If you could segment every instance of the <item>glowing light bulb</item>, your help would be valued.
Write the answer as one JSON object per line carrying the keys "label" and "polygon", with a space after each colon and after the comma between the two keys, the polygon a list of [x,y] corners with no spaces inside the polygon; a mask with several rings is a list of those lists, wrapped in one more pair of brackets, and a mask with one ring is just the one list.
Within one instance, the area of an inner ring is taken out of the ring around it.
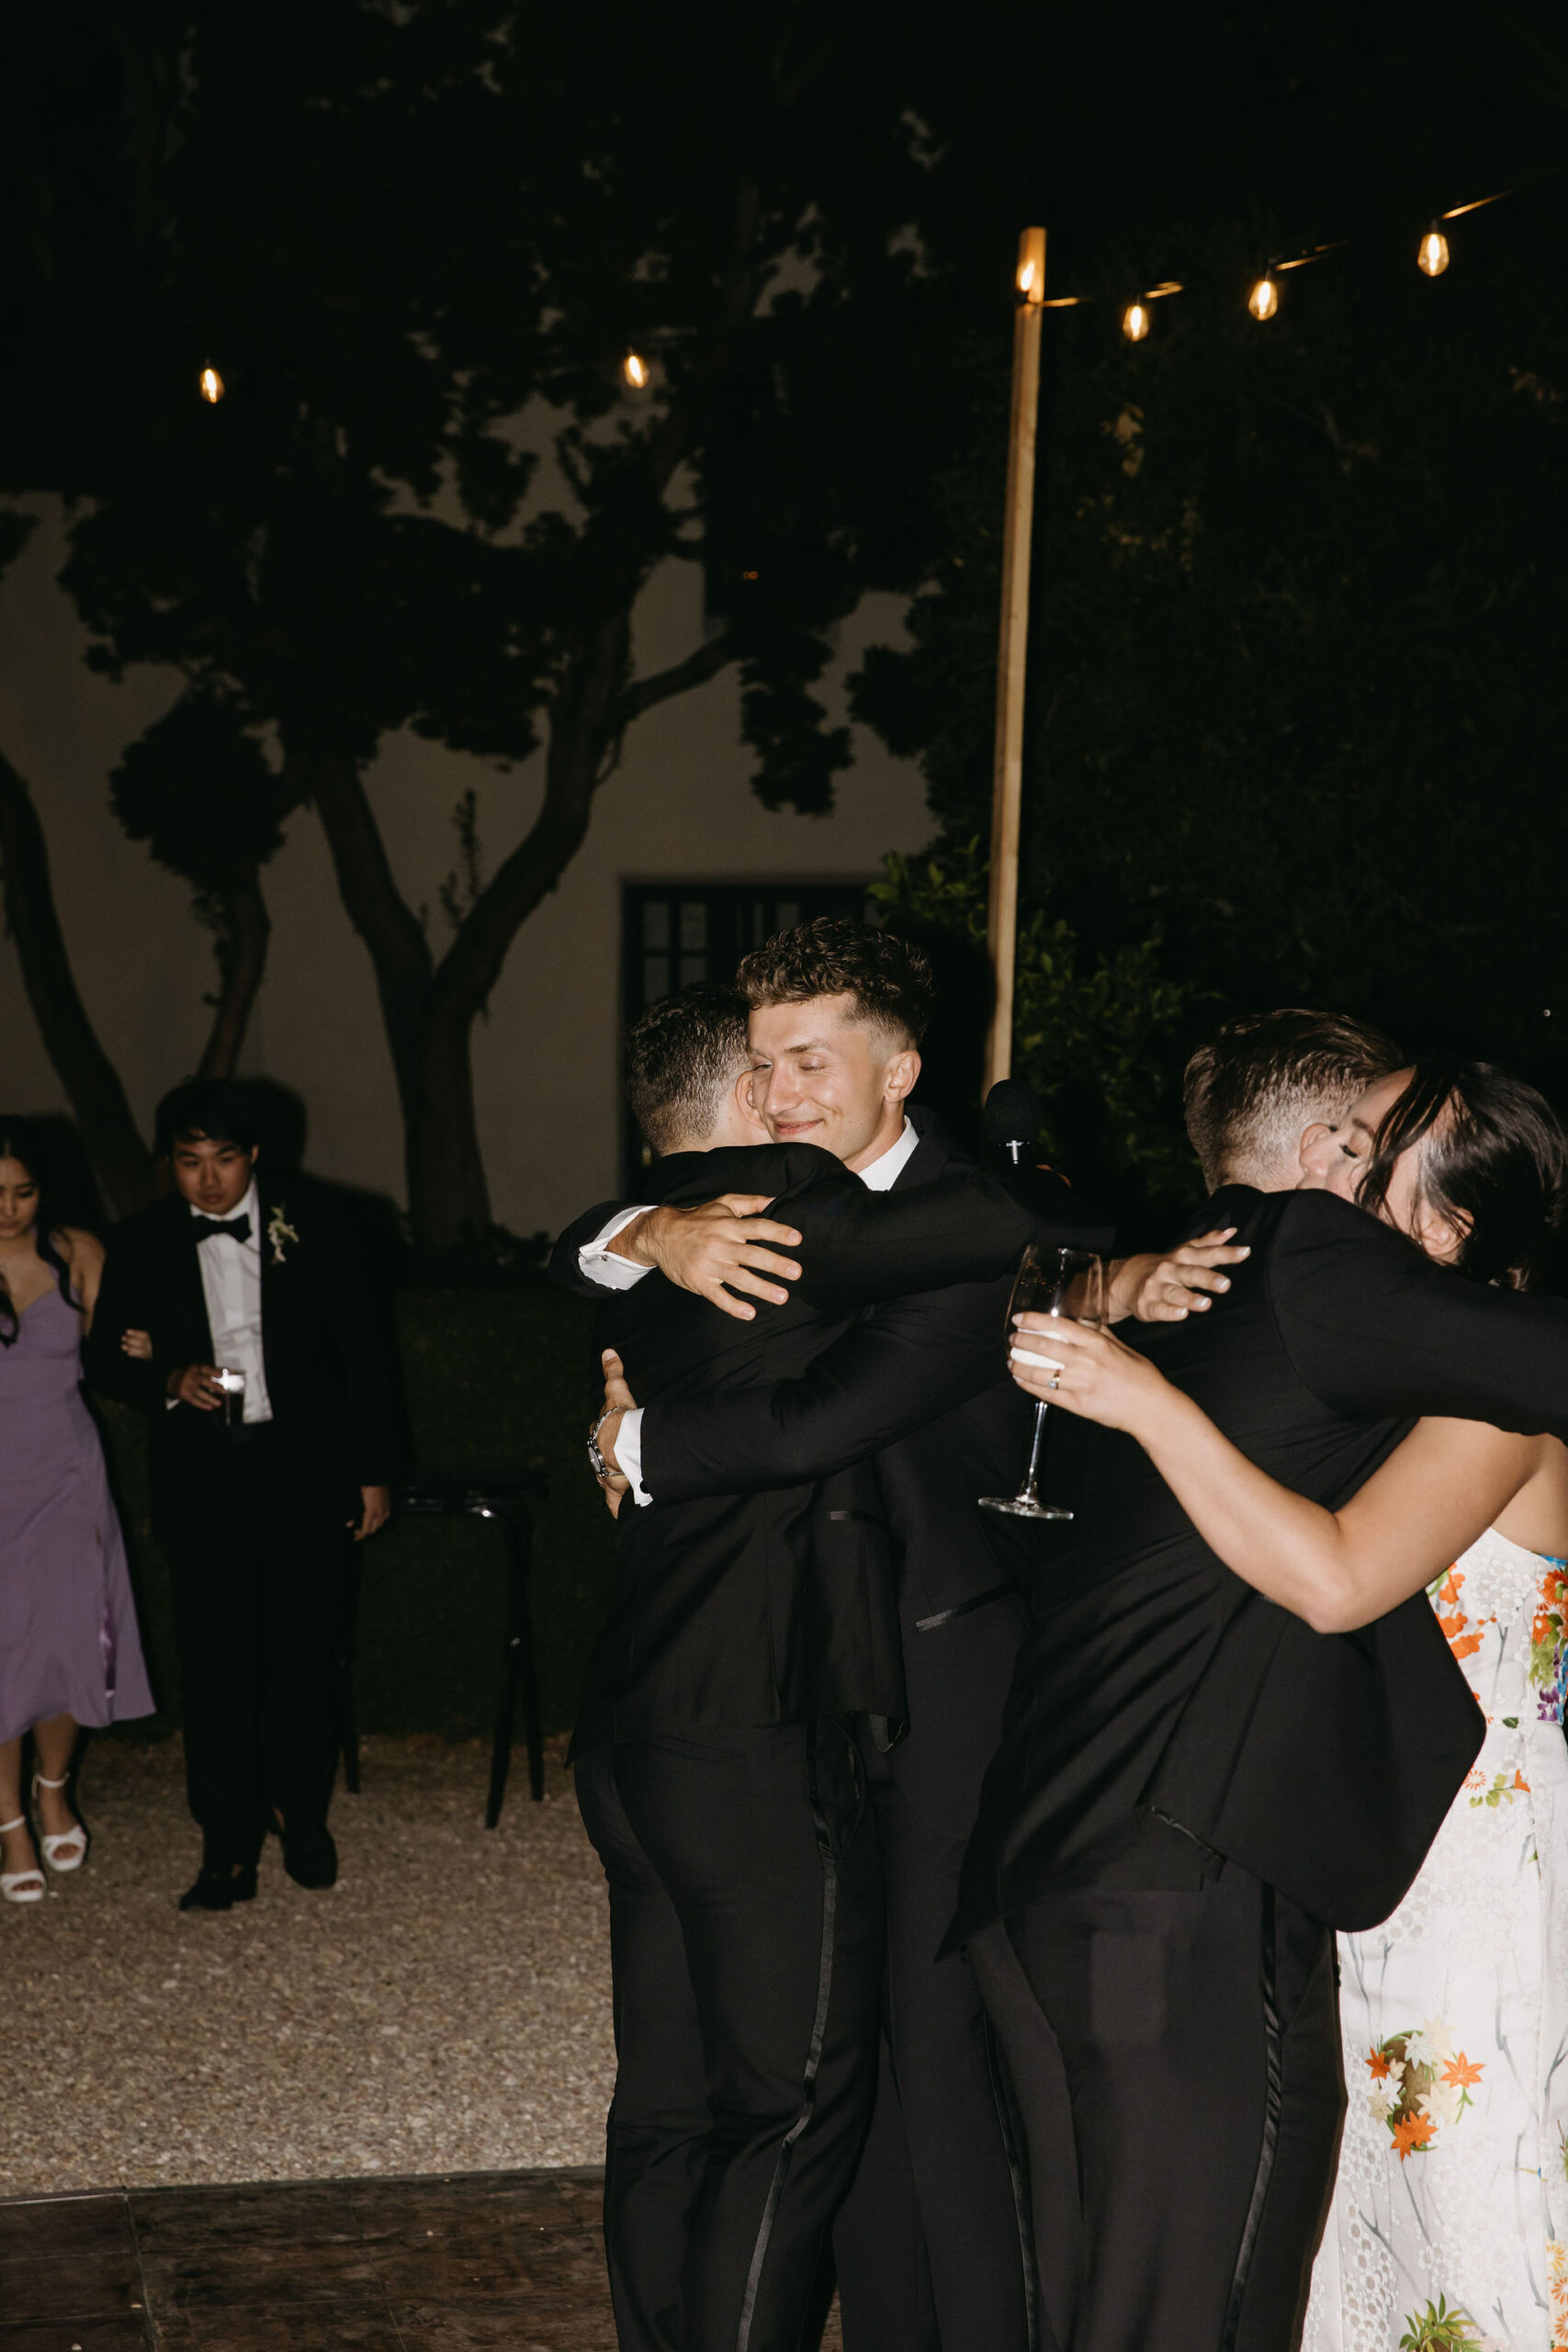
{"label": "glowing light bulb", "polygon": [[215,405],[223,398],[226,390],[222,378],[214,367],[208,365],[199,372],[198,384],[200,397],[209,404]]}
{"label": "glowing light bulb", "polygon": [[1017,285],[1019,293],[1028,296],[1033,289],[1037,276],[1036,263],[1032,257],[1024,261],[1018,271]]}
{"label": "glowing light bulb", "polygon": [[1272,318],[1278,311],[1278,289],[1271,275],[1266,275],[1253,286],[1248,298],[1248,310],[1254,319],[1262,322]]}
{"label": "glowing light bulb", "polygon": [[650,372],[647,362],[635,351],[629,351],[624,360],[622,372],[626,384],[636,390],[645,389],[649,383]]}
{"label": "glowing light bulb", "polygon": [[1450,265],[1450,254],[1448,241],[1435,222],[1421,240],[1417,254],[1417,266],[1425,275],[1434,278],[1446,271]]}
{"label": "glowing light bulb", "polygon": [[1124,335],[1131,341],[1135,342],[1145,339],[1150,331],[1150,313],[1142,302],[1133,302],[1124,311],[1122,323]]}

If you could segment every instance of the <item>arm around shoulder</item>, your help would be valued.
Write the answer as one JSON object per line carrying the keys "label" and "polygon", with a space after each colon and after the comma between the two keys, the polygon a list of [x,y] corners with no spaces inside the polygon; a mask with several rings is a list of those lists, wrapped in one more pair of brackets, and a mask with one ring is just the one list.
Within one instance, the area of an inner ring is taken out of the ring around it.
{"label": "arm around shoulder", "polygon": [[1266,1277],[1280,1338],[1305,1385],[1332,1408],[1356,1419],[1433,1416],[1484,1421],[1518,1433],[1568,1435],[1568,1302],[1495,1288],[1428,1260],[1412,1241],[1370,1215],[1321,1192],[1290,1195],[1266,1258]]}

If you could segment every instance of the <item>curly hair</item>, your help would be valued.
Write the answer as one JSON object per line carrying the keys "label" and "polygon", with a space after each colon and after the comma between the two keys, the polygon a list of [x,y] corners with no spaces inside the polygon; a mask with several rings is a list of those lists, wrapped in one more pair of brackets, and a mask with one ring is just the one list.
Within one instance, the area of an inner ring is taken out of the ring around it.
{"label": "curly hair", "polygon": [[932,1015],[934,993],[931,967],[920,948],[896,934],[841,917],[824,916],[776,935],[740,961],[736,981],[750,1010],[845,994],[852,1000],[852,1018],[886,1033],[900,1046],[918,1046]]}

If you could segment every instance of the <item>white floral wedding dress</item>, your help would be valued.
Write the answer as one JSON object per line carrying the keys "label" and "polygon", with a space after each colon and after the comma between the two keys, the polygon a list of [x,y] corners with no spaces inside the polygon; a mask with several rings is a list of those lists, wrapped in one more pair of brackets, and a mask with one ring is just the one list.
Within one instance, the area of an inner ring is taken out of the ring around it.
{"label": "white floral wedding dress", "polygon": [[1303,2352],[1568,2352],[1568,1750],[1562,1727],[1568,1665],[1568,1565],[1521,1549],[1494,1531],[1482,1537],[1429,1593],[1441,1625],[1486,1715],[1485,1743],[1407,1898],[1382,1927],[1338,1939],[1348,2112],[1337,2186],[1313,2280]]}

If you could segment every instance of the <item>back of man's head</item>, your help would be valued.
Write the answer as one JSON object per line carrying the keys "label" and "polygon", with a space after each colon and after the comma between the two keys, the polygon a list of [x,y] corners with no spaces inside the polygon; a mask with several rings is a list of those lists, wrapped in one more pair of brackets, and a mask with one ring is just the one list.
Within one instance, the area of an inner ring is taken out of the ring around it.
{"label": "back of man's head", "polygon": [[1346,1016],[1289,1008],[1235,1018],[1192,1055],[1183,1078],[1186,1127],[1210,1190],[1235,1182],[1280,1191],[1296,1183],[1302,1133],[1314,1122],[1338,1123],[1356,1098],[1376,1080],[1404,1067],[1405,1057],[1383,1033]]}
{"label": "back of man's head", "polygon": [[918,1046],[931,1019],[934,989],[929,962],[919,947],[891,933],[845,918],[821,917],[775,936],[741,960],[736,980],[750,1010],[843,995],[851,1000],[846,1017],[885,1034],[891,1050]]}
{"label": "back of man's head", "polygon": [[626,1095],[637,1122],[652,1150],[660,1157],[681,1149],[702,1148],[712,1140],[736,1081],[749,1064],[746,1002],[734,987],[699,982],[652,1005],[639,1018],[629,1032],[626,1060]]}

